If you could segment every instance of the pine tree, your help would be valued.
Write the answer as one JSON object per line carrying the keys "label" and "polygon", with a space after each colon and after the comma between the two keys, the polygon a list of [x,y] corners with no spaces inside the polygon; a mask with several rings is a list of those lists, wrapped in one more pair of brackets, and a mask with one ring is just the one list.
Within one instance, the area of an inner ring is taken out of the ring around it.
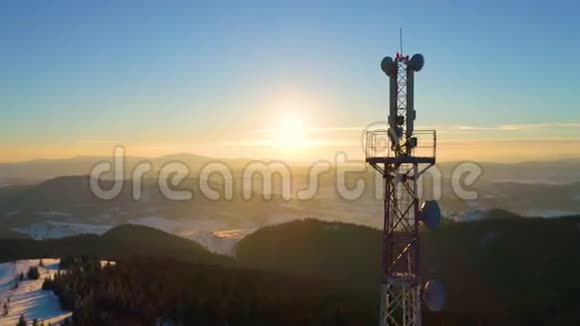
{"label": "pine tree", "polygon": [[35,317],[32,323],[32,326],[39,326],[38,323],[37,317],[36,319]]}
{"label": "pine tree", "polygon": [[27,273],[27,275],[28,279],[32,280],[36,280],[40,277],[40,273],[39,272],[38,267],[30,267]]}
{"label": "pine tree", "polygon": [[17,326],[27,326],[27,324],[26,320],[25,320],[23,315],[21,315],[17,324]]}

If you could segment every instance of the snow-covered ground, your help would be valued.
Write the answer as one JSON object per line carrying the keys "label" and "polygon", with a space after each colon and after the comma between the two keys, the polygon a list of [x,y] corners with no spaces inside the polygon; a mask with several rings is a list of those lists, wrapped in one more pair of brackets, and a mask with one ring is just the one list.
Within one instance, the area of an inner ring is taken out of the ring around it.
{"label": "snow-covered ground", "polygon": [[47,222],[34,223],[25,227],[13,229],[16,231],[25,234],[36,240],[47,239],[54,239],[83,234],[95,234],[100,235],[109,230],[113,226],[103,225],[97,225],[78,223],[72,223],[52,221],[45,221]]}
{"label": "snow-covered ground", "polygon": [[456,222],[466,222],[480,220],[484,218],[489,211],[489,209],[479,208],[474,208],[461,213],[456,213],[449,216],[449,218],[450,218]]}
{"label": "snow-covered ground", "polygon": [[528,216],[549,218],[575,215],[579,215],[580,213],[579,211],[572,211],[553,209],[537,210],[539,209],[531,209],[527,211],[525,215]]}
{"label": "snow-covered ground", "polygon": [[[0,325],[5,326],[9,326],[16,325],[22,314],[29,323],[35,318],[39,321],[44,321],[45,325],[49,322],[53,325],[57,325],[65,319],[71,316],[70,312],[63,311],[60,307],[58,299],[53,292],[42,290],[42,285],[45,278],[54,276],[58,269],[59,259],[43,259],[44,268],[39,266],[39,259],[25,260],[0,264]],[[26,280],[18,282],[18,287],[15,288],[16,281],[21,273],[25,275],[30,267],[38,267],[39,268],[40,278],[36,280]],[[4,307],[8,308],[5,315]]]}

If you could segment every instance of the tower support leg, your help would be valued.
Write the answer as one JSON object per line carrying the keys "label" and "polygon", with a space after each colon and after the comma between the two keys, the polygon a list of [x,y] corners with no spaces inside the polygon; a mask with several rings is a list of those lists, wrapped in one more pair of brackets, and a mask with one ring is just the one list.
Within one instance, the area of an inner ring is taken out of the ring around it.
{"label": "tower support leg", "polygon": [[421,326],[420,304],[421,294],[421,282],[419,272],[419,248],[418,219],[419,211],[417,193],[417,182],[418,168],[417,164],[405,164],[403,165],[385,165],[384,170],[385,191],[384,210],[383,251],[383,282],[381,286],[381,301],[380,326]]}
{"label": "tower support leg", "polygon": [[380,326],[421,326],[420,303],[420,286],[414,282],[406,280],[392,280],[382,284],[381,295],[381,303]]}

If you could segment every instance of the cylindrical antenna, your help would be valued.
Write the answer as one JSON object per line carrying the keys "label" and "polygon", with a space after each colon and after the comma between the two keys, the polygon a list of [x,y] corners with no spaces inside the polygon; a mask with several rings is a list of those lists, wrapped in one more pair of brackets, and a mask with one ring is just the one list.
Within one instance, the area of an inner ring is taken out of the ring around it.
{"label": "cylindrical antenna", "polygon": [[400,27],[400,55],[403,56],[403,36],[402,27]]}

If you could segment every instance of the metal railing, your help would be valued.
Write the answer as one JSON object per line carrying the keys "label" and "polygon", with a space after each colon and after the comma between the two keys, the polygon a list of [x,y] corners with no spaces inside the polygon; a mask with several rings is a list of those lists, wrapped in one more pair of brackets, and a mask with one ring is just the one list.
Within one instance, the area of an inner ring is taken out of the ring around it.
{"label": "metal railing", "polygon": [[[367,159],[372,158],[392,158],[396,157],[396,153],[392,148],[392,143],[387,130],[383,129],[379,130],[367,131],[365,139],[365,154]],[[412,149],[411,156],[415,157],[436,158],[436,143],[437,139],[435,130],[415,130],[413,136],[417,138],[417,146]]]}

